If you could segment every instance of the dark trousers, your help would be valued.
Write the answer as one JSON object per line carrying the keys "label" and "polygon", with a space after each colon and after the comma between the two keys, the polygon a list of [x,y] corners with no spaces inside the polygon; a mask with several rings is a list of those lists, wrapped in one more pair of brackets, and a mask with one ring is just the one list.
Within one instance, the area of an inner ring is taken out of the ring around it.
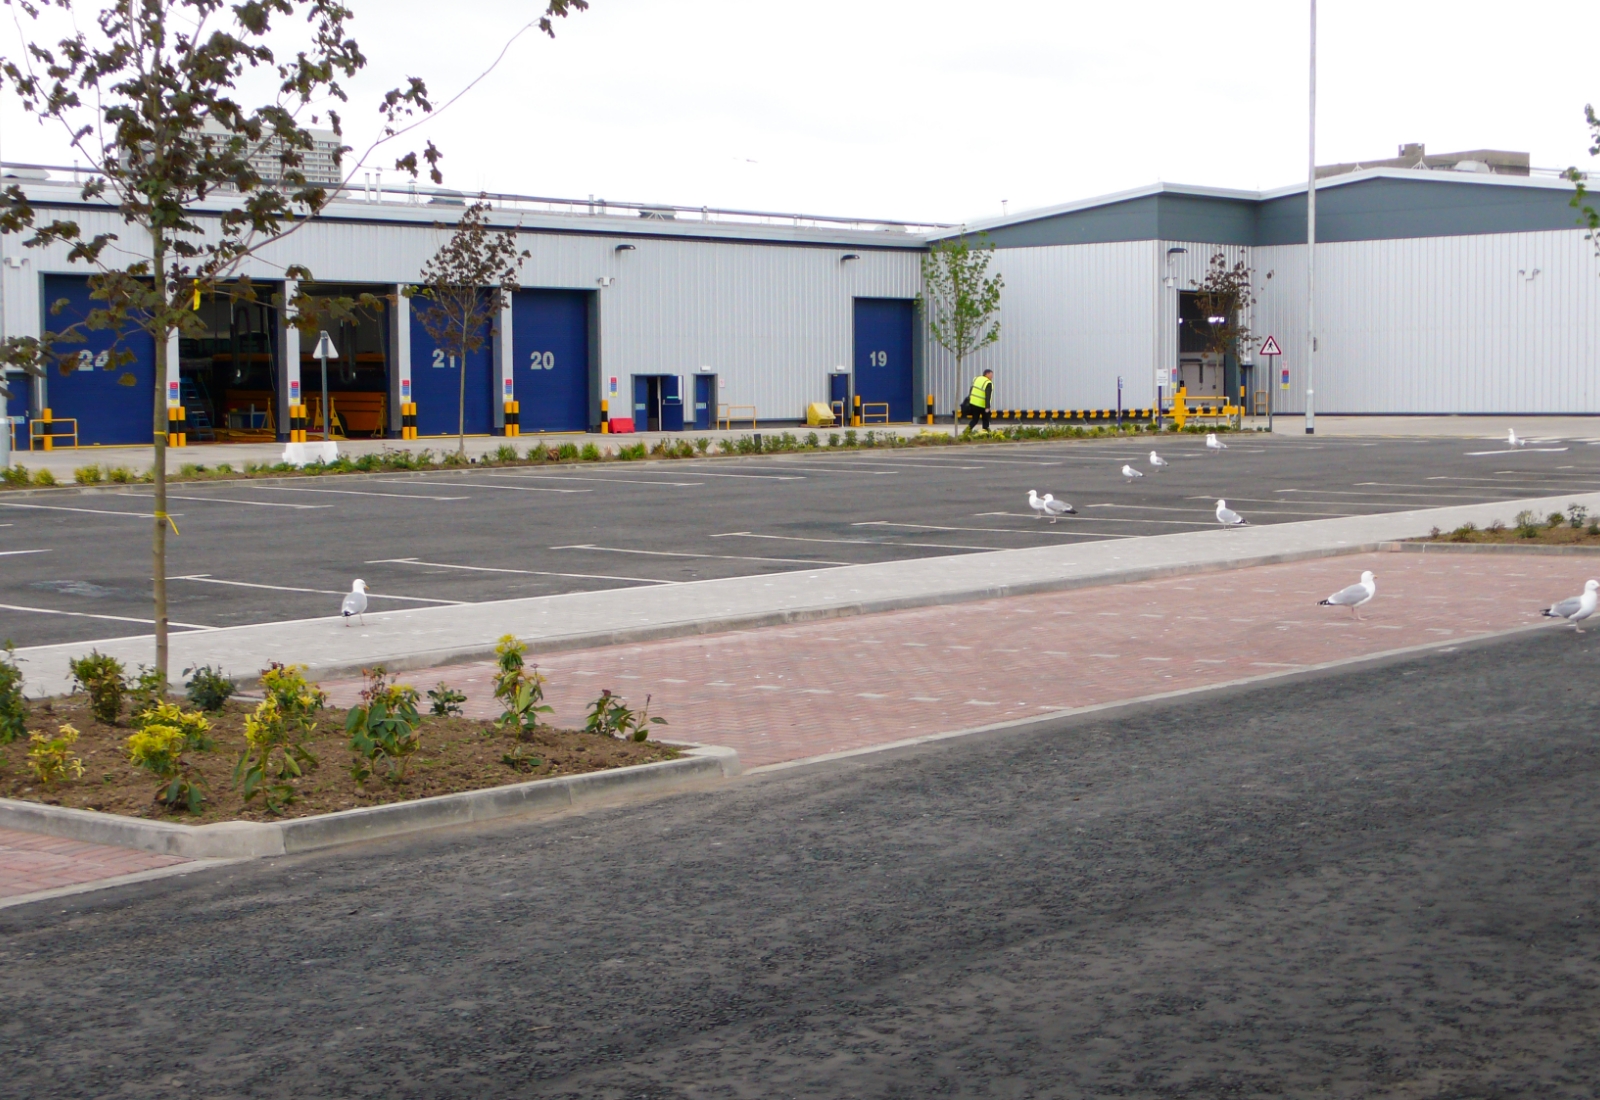
{"label": "dark trousers", "polygon": [[976,407],[969,402],[964,411],[970,418],[967,431],[973,431],[981,420],[984,430],[990,430],[990,410],[986,407]]}

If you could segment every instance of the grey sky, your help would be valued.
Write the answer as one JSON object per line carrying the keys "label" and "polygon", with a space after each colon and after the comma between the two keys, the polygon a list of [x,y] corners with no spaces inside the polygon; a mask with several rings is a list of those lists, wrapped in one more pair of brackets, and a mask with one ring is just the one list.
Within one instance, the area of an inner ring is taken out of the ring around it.
{"label": "grey sky", "polygon": [[[592,0],[591,10],[561,23],[554,41],[529,33],[500,69],[427,131],[445,152],[446,184],[459,188],[954,221],[1054,203],[1164,180],[1252,188],[1289,184],[1305,176],[1306,6],[1305,0],[1109,3],[941,0]],[[1593,61],[1593,8],[1577,0],[1528,0],[1516,5],[1458,0],[1321,0],[1320,162],[1392,156],[1401,141],[1425,141],[1431,151],[1490,146],[1530,151],[1536,166],[1588,165],[1582,105],[1600,99],[1600,64]],[[353,0],[356,36],[373,62],[346,111],[352,138],[369,130],[374,95],[408,73],[423,76],[441,98],[474,77],[538,6],[529,0]],[[59,161],[68,155],[54,134],[42,134],[8,100],[4,113],[5,158]]]}

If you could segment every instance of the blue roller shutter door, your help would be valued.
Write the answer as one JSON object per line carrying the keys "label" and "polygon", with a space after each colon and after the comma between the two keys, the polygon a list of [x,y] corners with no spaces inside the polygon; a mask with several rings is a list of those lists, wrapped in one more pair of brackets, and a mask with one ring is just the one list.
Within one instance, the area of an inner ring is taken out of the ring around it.
{"label": "blue roller shutter door", "polygon": [[513,371],[515,399],[520,403],[520,432],[581,432],[589,428],[589,373],[588,294],[581,291],[522,290],[513,295]]}
{"label": "blue roller shutter door", "polygon": [[[124,330],[120,338],[110,330],[75,329],[87,338],[82,342],[58,345],[56,361],[48,368],[47,403],[55,419],[77,419],[79,445],[149,444],[152,440],[155,370],[154,339],[141,329]],[[45,276],[45,329],[62,333],[104,303],[90,300],[87,278],[76,276]],[[113,355],[119,350],[133,353],[133,361],[113,366]],[[65,298],[68,304],[58,313],[50,312],[54,303]]]}
{"label": "blue roller shutter door", "polygon": [[888,403],[891,422],[910,422],[913,416],[913,348],[914,302],[909,300],[857,298],[854,304],[854,388],[862,403]]}
{"label": "blue roller shutter door", "polygon": [[[468,354],[464,365],[454,356],[437,346],[422,323],[422,311],[428,308],[426,301],[418,297],[411,302],[411,352],[412,400],[417,403],[418,431],[419,436],[455,435],[458,430],[458,406],[460,399],[461,370],[466,370],[465,409],[465,433],[471,435],[489,435],[493,426],[494,375],[489,324],[483,327],[483,343],[479,350]],[[303,381],[304,392],[311,393],[321,384],[317,375],[321,364],[315,364]]]}

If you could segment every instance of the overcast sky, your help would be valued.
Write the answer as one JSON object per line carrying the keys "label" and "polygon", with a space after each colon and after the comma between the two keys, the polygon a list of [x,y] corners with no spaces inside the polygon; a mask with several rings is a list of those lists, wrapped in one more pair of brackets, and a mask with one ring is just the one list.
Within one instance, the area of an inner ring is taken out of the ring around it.
{"label": "overcast sky", "polygon": [[[1308,4],[1303,0],[1119,3],[1033,0],[592,0],[591,9],[559,24],[555,41],[530,32],[515,45],[501,67],[427,131],[445,153],[446,184],[455,188],[954,222],[1072,200],[1162,180],[1256,189],[1305,179]],[[1321,0],[1319,163],[1393,156],[1401,142],[1422,141],[1434,152],[1483,147],[1529,151],[1537,167],[1589,164],[1582,106],[1600,100],[1593,1]],[[372,62],[346,108],[351,144],[371,131],[375,96],[407,75],[422,76],[441,99],[473,79],[538,7],[538,0],[346,0],[357,14],[353,32]],[[58,137],[24,118],[8,96],[3,111],[5,159],[59,162],[70,155]]]}

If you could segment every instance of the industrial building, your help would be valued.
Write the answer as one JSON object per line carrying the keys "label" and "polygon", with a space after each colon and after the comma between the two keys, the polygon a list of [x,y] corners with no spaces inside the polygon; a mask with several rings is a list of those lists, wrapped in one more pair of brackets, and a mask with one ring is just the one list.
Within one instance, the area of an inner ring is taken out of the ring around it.
{"label": "industrial building", "polygon": [[[1180,381],[1194,395],[1228,394],[1255,406],[1269,392],[1279,413],[1303,409],[1306,185],[1256,192],[1165,184],[958,227],[494,194],[492,224],[516,228],[531,257],[483,352],[460,364],[434,346],[402,291],[446,237],[464,199],[457,193],[368,183],[245,265],[261,301],[202,300],[209,336],[175,347],[168,394],[186,407],[192,441],[286,439],[290,405],[320,402],[320,366],[271,301],[291,263],[314,272],[313,293],[378,295],[386,305],[332,332],[339,356],[329,364],[331,403],[347,436],[400,436],[403,406],[414,403],[419,436],[454,434],[462,373],[468,434],[502,432],[507,401],[518,402],[521,434],[596,431],[604,414],[655,430],[709,429],[719,409],[777,424],[801,420],[808,403],[855,394],[901,423],[922,415],[929,394],[942,417],[958,405],[969,381],[929,338],[917,308],[922,259],[934,240],[984,233],[1004,282],[1001,340],[967,362],[966,375],[992,365],[1002,408],[1148,407]],[[1600,263],[1571,206],[1572,184],[1495,151],[1432,157],[1413,145],[1410,166],[1334,165],[1318,184],[1317,411],[1327,413],[1600,413]],[[134,363],[107,370],[115,333],[93,333],[43,380],[13,379],[10,415],[76,420],[80,445],[146,443],[155,358],[149,337],[122,334]],[[24,249],[15,236],[0,242],[0,324],[13,336],[55,331],[88,308],[86,273],[58,248]],[[1195,337],[1194,285],[1216,253],[1254,268],[1257,301],[1245,320],[1257,339],[1273,334],[1285,354],[1273,364],[1204,355]],[[111,208],[84,204],[62,170],[11,169],[45,219],[70,216],[88,232],[130,233]]]}

